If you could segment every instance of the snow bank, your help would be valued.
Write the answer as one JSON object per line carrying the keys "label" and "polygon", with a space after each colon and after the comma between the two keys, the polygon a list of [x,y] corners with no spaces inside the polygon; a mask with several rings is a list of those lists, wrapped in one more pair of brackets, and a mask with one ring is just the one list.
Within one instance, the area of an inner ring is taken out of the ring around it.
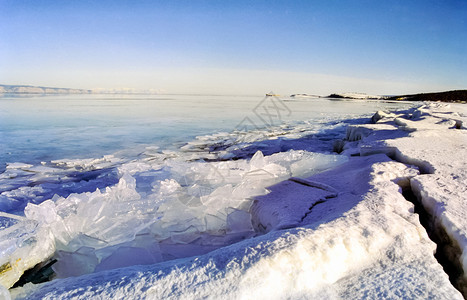
{"label": "snow bank", "polygon": [[[440,241],[439,250],[455,265],[461,270],[457,285],[467,296],[467,205],[465,196],[467,192],[467,164],[465,157],[467,146],[467,133],[465,125],[467,120],[467,108],[461,105],[427,104],[412,110],[382,118],[375,118],[377,124],[353,126],[349,127],[347,138],[352,139],[362,139],[359,145],[360,155],[367,155],[373,153],[386,153],[398,161],[418,166],[422,174],[410,180],[411,187],[426,212],[430,217],[431,229]],[[390,130],[391,126],[394,133],[391,138],[381,131]]]}

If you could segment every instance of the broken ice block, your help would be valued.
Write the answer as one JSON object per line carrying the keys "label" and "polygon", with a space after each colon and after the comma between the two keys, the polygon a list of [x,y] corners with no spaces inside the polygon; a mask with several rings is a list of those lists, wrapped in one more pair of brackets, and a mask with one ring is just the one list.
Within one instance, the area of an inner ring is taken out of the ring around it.
{"label": "broken ice block", "polygon": [[251,170],[260,169],[264,167],[265,163],[265,159],[263,154],[261,151],[257,151],[251,159],[250,162],[250,166]]}
{"label": "broken ice block", "polygon": [[251,223],[251,216],[248,212],[241,210],[231,208],[229,213],[227,217],[227,223],[228,231],[231,233],[236,233],[240,232],[253,231],[253,229]]}
{"label": "broken ice block", "polygon": [[11,287],[21,276],[23,272],[51,256],[53,252],[53,246],[47,231],[39,230],[37,222],[21,217],[0,212],[0,284],[7,288]]}
{"label": "broken ice block", "polygon": [[11,299],[9,291],[3,286],[0,283],[0,299],[6,300],[10,300]]}
{"label": "broken ice block", "polygon": [[74,252],[58,251],[57,257],[57,261],[52,267],[56,274],[58,278],[63,278],[82,275],[93,272],[98,262],[96,255],[93,248],[87,247],[82,247]]}

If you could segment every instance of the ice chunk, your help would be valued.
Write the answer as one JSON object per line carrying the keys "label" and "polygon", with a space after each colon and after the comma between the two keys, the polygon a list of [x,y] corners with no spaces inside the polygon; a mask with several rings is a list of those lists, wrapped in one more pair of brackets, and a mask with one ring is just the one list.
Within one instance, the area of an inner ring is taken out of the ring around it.
{"label": "ice chunk", "polygon": [[250,161],[250,170],[260,169],[264,167],[265,163],[264,156],[262,152],[261,151],[257,151]]}
{"label": "ice chunk", "polygon": [[380,110],[376,112],[371,119],[372,122],[375,123],[379,123],[380,120],[389,119],[391,119],[397,117],[397,115],[393,113],[387,112],[385,112]]}
{"label": "ice chunk", "polygon": [[30,164],[20,163],[7,163],[6,169],[27,169],[32,167],[34,166]]}
{"label": "ice chunk", "polygon": [[108,242],[85,234],[79,233],[78,235],[74,237],[66,247],[72,251],[77,250],[84,247],[89,248],[95,249],[99,249],[105,247],[109,244]]}
{"label": "ice chunk", "polygon": [[204,218],[205,222],[206,230],[208,232],[213,232],[217,233],[220,230],[224,229],[226,226],[226,222],[224,218],[221,217],[223,216],[219,216],[208,214],[206,214]]}
{"label": "ice chunk", "polygon": [[344,156],[336,156],[319,154],[315,154],[309,156],[302,160],[297,161],[291,164],[290,168],[293,176],[298,177],[307,177],[319,172],[336,167],[348,161],[348,157]]}
{"label": "ice chunk", "polygon": [[93,272],[98,262],[96,255],[93,248],[87,247],[81,247],[76,251],[72,253],[60,250],[56,257],[57,261],[52,267],[56,274],[58,278],[64,278],[74,276],[78,276],[89,273]]}
{"label": "ice chunk", "polygon": [[46,200],[40,205],[30,204],[26,207],[25,212],[25,216],[29,219],[39,221],[47,224],[51,224],[59,220],[59,216],[57,215],[56,206],[54,202],[50,200]]}
{"label": "ice chunk", "polygon": [[9,292],[4,286],[0,284],[0,299],[5,300],[11,300],[11,297]]}
{"label": "ice chunk", "polygon": [[158,190],[158,193],[163,194],[171,194],[176,192],[181,187],[179,183],[173,179],[167,179],[165,180],[160,182]]}
{"label": "ice chunk", "polygon": [[150,253],[147,249],[136,247],[120,247],[111,254],[111,255],[101,261],[101,262],[96,268],[96,272],[124,267],[128,266],[137,265],[143,265],[152,264],[160,261]]}
{"label": "ice chunk", "polygon": [[247,212],[242,210],[234,209],[229,209],[230,212],[228,213],[227,220],[227,224],[228,232],[233,233],[252,231],[251,221],[251,217],[250,213]]}
{"label": "ice chunk", "polygon": [[367,136],[371,134],[372,130],[369,126],[369,125],[362,126],[356,125],[352,126],[349,126],[347,129],[346,136],[346,140],[350,141],[354,141],[361,140],[362,138]]}
{"label": "ice chunk", "polygon": [[30,268],[51,256],[53,252],[53,245],[48,232],[39,228],[37,222],[21,217],[0,212],[0,284],[8,288],[12,286],[20,277],[24,271]]}
{"label": "ice chunk", "polygon": [[171,236],[170,239],[173,243],[186,244],[190,243],[194,241],[199,238],[200,229],[192,225],[182,231],[173,231]]}

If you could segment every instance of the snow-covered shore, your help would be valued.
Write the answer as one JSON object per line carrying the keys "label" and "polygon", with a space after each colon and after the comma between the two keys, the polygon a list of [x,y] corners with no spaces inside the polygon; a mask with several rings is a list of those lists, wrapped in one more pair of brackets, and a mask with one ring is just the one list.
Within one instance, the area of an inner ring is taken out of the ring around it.
{"label": "snow-covered shore", "polygon": [[[467,164],[464,158],[467,145],[467,108],[461,105],[445,105],[431,104],[403,112],[389,113],[379,112],[374,119],[375,124],[350,125],[348,129],[346,140],[342,142],[342,154],[350,157],[349,161],[334,169],[305,178],[292,178],[270,187],[270,193],[257,197],[250,210],[254,229],[263,235],[221,248],[201,256],[181,259],[145,266],[135,266],[62,279],[35,286],[31,284],[11,291],[14,299],[171,299],[217,299],[354,298],[429,298],[462,299],[462,295],[454,287],[433,254],[436,249],[414,211],[414,206],[402,195],[402,190],[414,192],[429,219],[430,231],[446,242],[442,246],[446,257],[462,270],[467,269],[467,209],[465,201],[467,181]],[[463,286],[463,271],[456,280]]]}

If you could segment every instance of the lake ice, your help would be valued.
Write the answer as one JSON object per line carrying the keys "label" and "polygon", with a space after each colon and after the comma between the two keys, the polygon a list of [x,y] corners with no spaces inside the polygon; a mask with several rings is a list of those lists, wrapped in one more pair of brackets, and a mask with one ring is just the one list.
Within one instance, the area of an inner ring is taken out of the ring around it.
{"label": "lake ice", "polygon": [[[399,224],[388,232],[384,227],[393,223],[391,215],[381,214],[383,232],[365,227],[348,231],[348,240],[340,228],[351,228],[360,221],[371,226],[374,216],[365,216],[365,201],[342,195],[344,189],[351,195],[371,193],[358,177],[337,189],[339,183],[329,184],[322,180],[306,180],[300,178],[318,178],[326,173],[328,183],[335,176],[349,179],[369,173],[368,181],[376,187],[381,184],[371,176],[375,164],[398,178],[414,176],[418,171],[381,157],[369,162],[349,162],[350,156],[332,153],[334,140],[345,137],[347,125],[362,123],[361,117],[369,118],[376,110],[403,109],[409,105],[369,101],[338,101],[314,99],[267,103],[260,97],[170,96],[93,99],[74,96],[69,99],[51,98],[1,99],[2,115],[3,171],[0,175],[2,221],[8,238],[2,245],[2,259],[9,261],[11,269],[29,267],[52,256],[56,261],[52,267],[56,278],[71,277],[136,265],[157,265],[159,283],[169,280],[176,292],[170,296],[166,290],[157,296],[196,298],[191,286],[184,291],[181,282],[170,279],[178,268],[204,268],[203,263],[215,262],[214,273],[224,278],[218,287],[232,297],[249,298],[266,293],[274,282],[286,280],[273,298],[302,297],[306,295],[345,295],[343,291],[321,289],[354,269],[343,260],[354,260],[363,267],[371,261],[360,261],[378,249],[399,251],[417,243],[398,231]],[[270,252],[269,241],[281,249],[290,247],[280,241],[286,234],[300,246],[285,257],[265,255],[266,259],[283,260],[293,268],[301,256],[317,259],[316,263],[301,259],[310,268],[294,277],[281,267],[261,266],[264,262],[247,267],[257,260],[243,250],[252,247]],[[349,209],[350,220],[321,232],[315,227],[330,221],[343,207]],[[244,274],[241,280],[266,276],[268,282],[255,289],[247,283],[226,280],[236,272]],[[231,255],[247,263],[227,272],[218,263]],[[409,213],[405,218],[410,220],[410,202],[396,197],[392,208]],[[296,190],[287,209],[282,204],[290,196],[273,197],[282,190],[291,190]],[[423,254],[434,250],[426,236],[422,236]],[[303,249],[314,249],[311,240],[324,238],[323,244],[311,252]],[[343,204],[329,207],[321,204],[336,198]],[[407,241],[397,246],[392,239],[400,234]],[[415,220],[410,222],[417,233],[424,229]],[[427,266],[424,272],[428,275],[440,269]],[[318,278],[312,289],[305,281]],[[350,163],[355,165],[338,171],[333,170]],[[307,211],[316,206],[314,218]],[[393,254],[404,262],[408,256]],[[13,284],[16,279],[13,275],[6,284]],[[191,267],[192,256],[200,257]],[[304,230],[297,227],[300,222],[307,225]],[[362,240],[360,230],[370,237]],[[267,204],[261,205],[262,198],[269,199]],[[296,197],[305,199],[299,206]],[[446,289],[446,295],[458,295]],[[422,257],[415,256],[411,259],[423,261]],[[325,241],[334,235],[334,242]],[[42,111],[34,108],[39,103]],[[134,268],[123,272],[134,273]],[[142,272],[151,272],[148,266]],[[27,149],[32,142],[36,147]],[[236,286],[227,288],[223,283]]]}

